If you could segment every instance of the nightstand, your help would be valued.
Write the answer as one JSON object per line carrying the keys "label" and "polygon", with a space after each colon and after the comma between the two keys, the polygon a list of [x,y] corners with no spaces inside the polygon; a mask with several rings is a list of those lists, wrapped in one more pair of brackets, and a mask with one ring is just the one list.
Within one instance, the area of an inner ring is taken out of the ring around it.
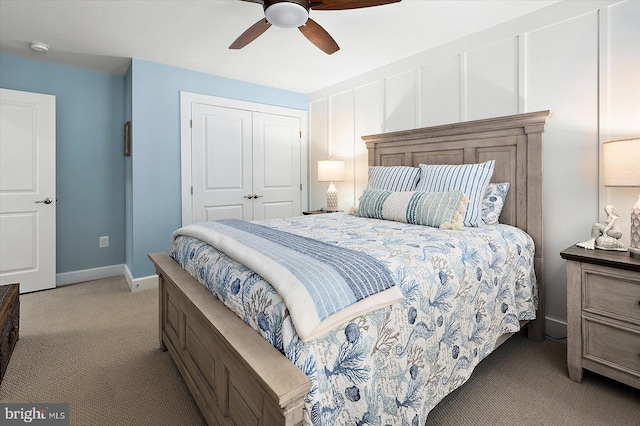
{"label": "nightstand", "polygon": [[640,260],[631,258],[627,252],[619,252],[599,250],[589,250],[573,246],[561,252],[561,257],[567,261],[567,358],[569,375],[571,379],[578,382],[582,381],[583,369],[587,369],[640,389]]}
{"label": "nightstand", "polygon": [[335,211],[331,210],[332,211],[326,210],[314,210],[310,211],[303,211],[303,215],[312,215],[319,214],[334,213],[339,211]]}

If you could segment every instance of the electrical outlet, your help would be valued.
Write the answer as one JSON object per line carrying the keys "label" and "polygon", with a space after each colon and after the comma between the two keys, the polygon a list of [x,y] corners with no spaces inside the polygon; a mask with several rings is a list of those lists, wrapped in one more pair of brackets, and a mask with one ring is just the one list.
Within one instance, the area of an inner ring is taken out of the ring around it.
{"label": "electrical outlet", "polygon": [[100,248],[104,248],[109,247],[109,237],[107,236],[103,236],[99,237],[99,246]]}

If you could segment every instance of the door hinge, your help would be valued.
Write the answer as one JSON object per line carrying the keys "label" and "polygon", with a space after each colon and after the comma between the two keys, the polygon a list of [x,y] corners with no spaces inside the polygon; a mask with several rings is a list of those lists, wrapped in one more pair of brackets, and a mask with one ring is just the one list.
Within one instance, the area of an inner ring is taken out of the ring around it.
{"label": "door hinge", "polygon": [[190,122],[190,128],[192,128],[192,124],[193,124],[191,119]]}
{"label": "door hinge", "polygon": [[191,195],[193,195],[193,187],[192,185],[190,189]]}
{"label": "door hinge", "polygon": [[302,188],[302,184],[300,184],[300,191],[302,191],[303,187]]}
{"label": "door hinge", "polygon": [[303,132],[299,131],[299,136],[301,140],[302,138],[302,133]]}

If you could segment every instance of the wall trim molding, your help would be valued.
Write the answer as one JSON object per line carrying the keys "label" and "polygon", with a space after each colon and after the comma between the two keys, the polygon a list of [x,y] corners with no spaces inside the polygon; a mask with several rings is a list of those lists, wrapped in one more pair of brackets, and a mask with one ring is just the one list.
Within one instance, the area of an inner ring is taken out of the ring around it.
{"label": "wall trim molding", "polygon": [[56,286],[63,286],[88,281],[96,280],[115,276],[124,275],[131,291],[134,292],[158,287],[158,275],[152,275],[134,279],[126,263],[101,267],[56,274]]}
{"label": "wall trim molding", "polygon": [[158,275],[153,275],[137,278],[134,279],[127,265],[125,263],[124,268],[124,275],[131,292],[135,292],[149,289],[158,288]]}
{"label": "wall trim molding", "polygon": [[126,264],[119,264],[117,265],[113,265],[102,267],[88,269],[56,274],[56,286],[62,286],[86,281],[90,281],[105,278],[116,276],[124,274]]}
{"label": "wall trim molding", "polygon": [[553,339],[558,340],[566,339],[567,335],[567,322],[548,317],[545,317],[545,334],[549,337]]}

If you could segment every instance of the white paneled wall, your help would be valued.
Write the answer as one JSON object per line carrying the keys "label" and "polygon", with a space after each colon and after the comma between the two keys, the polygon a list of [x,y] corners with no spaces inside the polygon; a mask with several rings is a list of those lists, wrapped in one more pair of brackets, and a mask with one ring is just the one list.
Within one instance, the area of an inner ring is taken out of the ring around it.
{"label": "white paneled wall", "polygon": [[605,189],[599,183],[599,151],[603,140],[640,135],[640,2],[587,2],[562,2],[536,13],[495,27],[315,93],[310,94],[311,146],[311,209],[324,206],[325,185],[314,184],[315,162],[331,155],[348,161],[348,180],[338,186],[341,209],[346,210],[355,204],[367,180],[367,154],[360,136],[370,134],[549,109],[555,114],[548,123],[545,139],[545,225],[545,277],[547,289],[547,323],[550,335],[562,336],[566,319],[566,280],[565,265],[558,255],[560,250],[587,237],[592,223],[598,219],[603,202],[613,200],[632,206],[634,191]]}
{"label": "white paneled wall", "polygon": [[384,83],[381,81],[375,81],[372,83],[355,88],[354,92],[355,96],[355,141],[354,145],[355,167],[355,177],[354,196],[355,204],[362,191],[366,186],[368,178],[368,152],[364,143],[362,142],[361,137],[365,135],[381,133],[385,131],[384,126]]}
{"label": "white paneled wall", "polygon": [[345,160],[345,180],[342,182],[336,182],[335,184],[338,191],[338,208],[341,210],[346,210],[354,205],[354,194],[353,189],[355,184],[354,169],[354,151],[355,147],[354,142],[354,94],[351,90],[337,94],[329,99],[329,133],[331,142],[329,146],[329,157],[338,160]]}
{"label": "white paneled wall", "polygon": [[[640,1],[631,1],[612,6],[602,13],[601,26],[601,72],[604,84],[600,86],[602,102],[600,106],[601,116],[601,132],[600,141],[640,137]],[[612,204],[618,208],[622,216],[621,227],[625,244],[629,244],[630,226],[629,218],[631,207],[638,199],[640,188],[619,188],[609,187],[602,190],[600,206]],[[604,214],[601,210],[600,217],[604,221]]]}
{"label": "white paneled wall", "polygon": [[328,185],[317,181],[318,172],[317,161],[321,160],[325,160],[329,158],[328,107],[328,99],[324,98],[310,103],[309,114],[309,209],[316,210],[326,206],[326,192]]}
{"label": "white paneled wall", "polygon": [[415,128],[417,124],[418,96],[418,70],[414,69],[406,72],[388,77],[384,80],[385,86],[385,123],[386,131],[390,132]]}
{"label": "white paneled wall", "polygon": [[518,38],[516,37],[464,54],[465,60],[464,73],[465,79],[463,104],[466,110],[464,121],[517,114],[519,101],[518,50]]}
{"label": "white paneled wall", "polygon": [[597,219],[598,189],[598,11],[528,33],[525,39],[525,102],[526,110],[550,109],[554,114],[547,127],[544,149],[544,183],[545,205],[544,209],[545,239],[545,275],[548,279],[547,297],[554,309],[549,309],[547,316],[562,321],[566,321],[566,272],[565,263],[557,254],[569,245],[589,238],[591,226]]}
{"label": "white paneled wall", "polygon": [[459,54],[450,58],[420,67],[420,118],[419,127],[426,127],[446,123],[458,122],[462,120],[461,83],[461,58]]}

